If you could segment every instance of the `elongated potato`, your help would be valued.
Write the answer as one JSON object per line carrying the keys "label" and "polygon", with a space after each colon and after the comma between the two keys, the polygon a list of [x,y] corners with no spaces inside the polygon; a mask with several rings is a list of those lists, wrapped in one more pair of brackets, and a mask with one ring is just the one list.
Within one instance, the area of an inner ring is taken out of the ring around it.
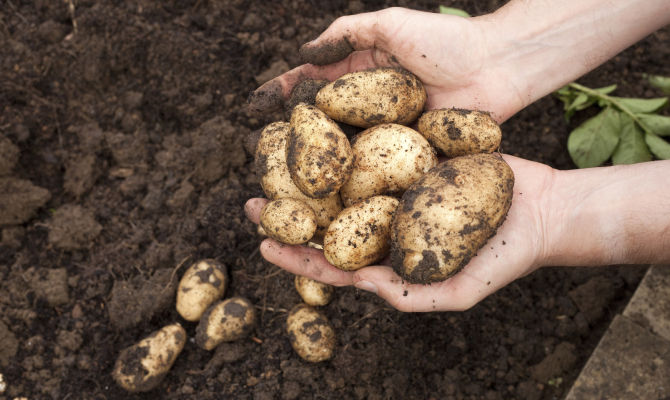
{"label": "elongated potato", "polygon": [[483,153],[450,159],[431,170],[405,192],[393,220],[391,257],[392,267],[402,278],[412,283],[427,283],[445,280],[462,269],[503,223],[512,202],[514,179],[513,172],[500,155]]}
{"label": "elongated potato", "polygon": [[440,150],[446,157],[451,158],[468,154],[485,153],[491,153],[497,150],[500,146],[502,135],[501,129],[488,113],[484,112],[459,109],[453,109],[428,110],[418,119],[418,131],[426,137],[431,144]]}
{"label": "elongated potato", "polygon": [[383,124],[366,130],[358,135],[353,142],[352,149],[354,156],[354,164],[350,179],[345,183],[340,192],[343,202],[346,207],[375,195],[400,195],[415,181],[437,164],[437,158],[434,150],[422,135],[410,128],[396,124]]}
{"label": "elongated potato", "polygon": [[366,128],[385,123],[395,123],[407,125],[413,122],[422,112],[426,101],[426,93],[422,83],[412,74],[404,69],[383,67],[345,74],[319,91],[316,97],[316,106],[333,119],[352,125]]}
{"label": "elongated potato", "polygon": [[264,206],[260,215],[260,223],[267,235],[283,243],[294,245],[305,243],[313,237],[316,231],[317,226],[315,213],[307,204],[299,200],[286,198],[271,201]]}
{"label": "elongated potato", "polygon": [[305,195],[312,198],[323,198],[336,194],[349,177],[354,159],[348,139],[337,124],[316,107],[305,104],[298,104],[291,113],[290,132],[287,144],[286,159],[292,180]]}
{"label": "elongated potato", "polygon": [[253,304],[247,299],[240,297],[233,297],[228,299],[221,301],[211,306],[202,317],[196,329],[196,335],[195,339],[198,346],[206,350],[211,350],[221,343],[240,339],[248,335],[251,331],[255,323],[255,310]]}
{"label": "elongated potato", "polygon": [[210,259],[206,259],[197,262],[190,266],[184,274],[177,289],[176,308],[179,313],[185,320],[192,321],[198,321],[206,309],[215,301],[223,297],[226,288],[227,280],[227,271],[225,266],[216,260]]}
{"label": "elongated potato", "polygon": [[336,343],[334,330],[325,315],[324,315],[312,307],[305,304],[299,304],[292,309],[289,313],[286,324],[287,331],[292,346],[298,355],[305,360],[311,362],[318,362],[328,360],[333,356]]}
{"label": "elongated potato", "polygon": [[338,268],[347,271],[355,270],[380,260],[386,256],[390,247],[391,225],[393,216],[398,205],[398,199],[387,196],[374,196],[344,209],[330,226],[324,239],[324,256],[332,264]]}
{"label": "elongated potato", "polygon": [[153,333],[136,344],[122,350],[117,360],[112,374],[114,379],[120,387],[131,392],[144,392],[155,388],[162,380],[170,369],[186,343],[186,333],[179,323],[166,326]]}
{"label": "elongated potato", "polygon": [[290,129],[289,123],[283,122],[276,122],[268,125],[262,131],[256,147],[255,160],[256,171],[260,178],[260,182],[266,196],[271,200],[287,198],[293,198],[303,201],[312,208],[316,215],[317,223],[317,237],[323,237],[328,226],[342,209],[342,202],[338,193],[322,199],[314,199],[307,196],[292,181],[286,161],[286,145]]}
{"label": "elongated potato", "polygon": [[294,280],[295,288],[305,303],[311,306],[322,306],[329,303],[334,293],[334,287],[330,285],[299,275],[296,275]]}

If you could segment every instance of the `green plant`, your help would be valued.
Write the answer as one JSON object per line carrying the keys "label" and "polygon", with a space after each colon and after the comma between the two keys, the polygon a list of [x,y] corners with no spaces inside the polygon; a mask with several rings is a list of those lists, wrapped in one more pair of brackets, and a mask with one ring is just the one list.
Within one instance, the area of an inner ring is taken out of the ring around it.
{"label": "green plant", "polygon": [[452,15],[464,17],[466,17],[467,18],[471,16],[465,11],[461,9],[440,5],[439,8],[439,13]]}
{"label": "green plant", "polygon": [[[656,114],[669,102],[667,97],[647,99],[619,97],[609,95],[616,89],[616,85],[594,89],[575,83],[570,83],[556,92],[557,96],[563,101],[566,121],[576,112],[597,104],[602,109],[597,115],[585,121],[571,132],[568,141],[568,150],[575,164],[580,168],[599,166],[611,158],[613,164],[627,164],[648,161],[655,157],[659,159],[670,159],[670,144],[661,137],[670,135],[670,117]],[[653,76],[649,78],[651,84],[665,90],[670,90],[670,78]]]}

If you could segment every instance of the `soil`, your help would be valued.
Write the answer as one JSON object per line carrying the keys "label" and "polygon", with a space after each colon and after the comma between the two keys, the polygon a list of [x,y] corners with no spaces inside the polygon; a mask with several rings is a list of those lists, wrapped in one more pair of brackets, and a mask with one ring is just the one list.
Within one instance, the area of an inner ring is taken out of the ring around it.
{"label": "soil", "polygon": [[[283,110],[259,116],[246,110],[247,94],[273,75],[300,64],[299,45],[312,39],[338,16],[389,7],[390,1],[180,1],[6,1],[0,9],[0,230],[0,371],[7,386],[0,400],[23,396],[32,399],[164,399],[429,398],[560,398],[569,387],[612,318],[627,301],[646,268],[545,268],[504,288],[465,313],[406,314],[394,310],[373,295],[350,288],[338,288],[333,301],[322,309],[338,332],[336,355],[331,361],[315,364],[304,362],[293,351],[284,329],[286,311],[299,302],[292,276],[261,260],[255,228],[242,214],[245,199],[262,194],[243,138],[272,121],[282,119]],[[199,349],[194,342],[195,324],[181,320],[173,305],[175,285],[187,266],[201,258],[215,258],[227,266],[231,280],[225,296],[243,295],[256,305],[259,322],[249,338],[221,345],[212,353]],[[548,95],[504,124],[503,151],[564,169],[574,168],[566,150],[567,133],[580,117],[566,125],[559,100]],[[121,350],[176,320],[183,324],[190,339],[166,378],[150,393],[129,394],[115,384],[110,373]],[[619,83],[619,95],[652,97],[660,94],[644,82],[642,73],[667,74],[669,29],[665,28],[626,51],[580,81],[590,87]],[[476,15],[495,10],[503,1],[482,2],[453,1],[449,4]],[[438,1],[399,1],[392,4],[437,11]]]}

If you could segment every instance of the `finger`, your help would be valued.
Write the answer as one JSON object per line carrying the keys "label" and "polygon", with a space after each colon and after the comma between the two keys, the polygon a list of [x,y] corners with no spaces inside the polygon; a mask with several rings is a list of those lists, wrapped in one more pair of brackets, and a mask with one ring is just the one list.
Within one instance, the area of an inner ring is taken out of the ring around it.
{"label": "finger", "polygon": [[246,215],[249,220],[255,224],[258,224],[260,219],[260,214],[262,209],[269,201],[268,199],[260,198],[253,198],[246,201],[244,206],[244,210]]}
{"label": "finger", "polygon": [[353,285],[353,273],[340,270],[328,263],[320,250],[302,246],[291,246],[280,243],[272,239],[266,239],[261,243],[260,250],[262,255],[267,261],[280,267],[292,273],[308,277],[330,285],[338,286]]}

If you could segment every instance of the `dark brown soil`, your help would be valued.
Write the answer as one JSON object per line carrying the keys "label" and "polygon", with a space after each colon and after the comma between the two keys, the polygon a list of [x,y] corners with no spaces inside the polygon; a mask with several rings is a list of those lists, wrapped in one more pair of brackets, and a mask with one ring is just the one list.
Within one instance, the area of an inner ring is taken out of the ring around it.
{"label": "dark brown soil", "polygon": [[[283,116],[282,110],[259,117],[246,111],[247,94],[270,77],[300,63],[298,48],[313,38],[339,15],[383,8],[392,2],[286,0],[282,1],[35,1],[5,0],[0,8],[0,227],[0,372],[8,386],[0,399],[22,396],[33,399],[151,399],[442,398],[559,398],[570,385],[610,321],[628,299],[645,269],[641,268],[546,268],[514,283],[465,313],[402,314],[368,293],[349,288],[337,289],[335,300],[323,309],[338,334],[335,359],[313,366],[295,355],[284,329],[286,312],[300,301],[291,276],[260,259],[255,227],[244,218],[242,206],[247,198],[261,194],[249,154],[243,149],[244,136]],[[195,324],[180,320],[172,302],[175,282],[192,261],[211,257],[226,264],[231,277],[226,296],[241,295],[257,306],[259,321],[250,338],[226,344],[209,353],[194,344]],[[111,371],[120,351],[175,320],[184,324],[190,339],[168,375],[151,393],[129,395],[112,381]],[[558,100],[547,96],[503,125],[503,151],[561,168],[574,168],[565,149],[568,130]],[[581,81],[593,87],[617,82],[623,95],[654,96],[659,94],[642,81],[642,72],[667,74],[669,32],[667,28],[628,50]],[[479,15],[498,7],[503,1],[483,2],[453,1],[449,4]],[[420,9],[437,10],[437,0],[399,3]]]}

